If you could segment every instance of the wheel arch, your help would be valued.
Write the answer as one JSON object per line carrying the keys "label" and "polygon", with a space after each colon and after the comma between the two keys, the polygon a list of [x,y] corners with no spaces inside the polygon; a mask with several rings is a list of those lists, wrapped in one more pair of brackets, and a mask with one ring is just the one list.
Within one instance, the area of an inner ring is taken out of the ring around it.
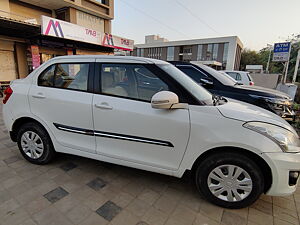
{"label": "wheel arch", "polygon": [[218,147],[209,150],[201,154],[194,162],[191,170],[193,178],[197,167],[203,160],[212,155],[227,152],[236,153],[241,154],[250,158],[260,169],[264,177],[264,191],[265,193],[269,190],[271,186],[273,181],[272,178],[272,172],[270,167],[266,161],[261,157],[257,154],[249,150],[237,147],[230,146]]}
{"label": "wheel arch", "polygon": [[45,129],[44,125],[37,120],[33,118],[29,117],[21,117],[14,121],[14,122],[12,126],[11,133],[10,131],[10,136],[12,140],[12,141],[16,142],[17,140],[17,136],[19,128],[24,124],[28,123],[29,122],[33,122],[39,124],[48,134],[47,129]]}

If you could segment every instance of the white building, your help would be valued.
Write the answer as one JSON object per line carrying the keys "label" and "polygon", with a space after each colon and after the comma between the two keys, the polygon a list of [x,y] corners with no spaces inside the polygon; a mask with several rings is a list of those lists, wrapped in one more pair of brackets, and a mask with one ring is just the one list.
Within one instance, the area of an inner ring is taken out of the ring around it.
{"label": "white building", "polygon": [[155,40],[151,41],[151,37],[154,38],[158,36],[154,35],[145,37],[145,44],[136,44],[132,55],[153,58],[170,61],[192,61],[197,63],[201,63],[212,66],[218,69],[234,70],[238,70],[240,65],[241,53],[243,46],[242,42],[240,40],[237,36],[219,37],[215,38],[197,39],[177,41],[167,41],[166,39],[159,37]]}

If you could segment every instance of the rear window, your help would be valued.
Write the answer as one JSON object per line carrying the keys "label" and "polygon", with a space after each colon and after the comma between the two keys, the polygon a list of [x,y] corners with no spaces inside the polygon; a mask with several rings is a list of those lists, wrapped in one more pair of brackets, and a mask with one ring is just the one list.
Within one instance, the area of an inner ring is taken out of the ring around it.
{"label": "rear window", "polygon": [[252,81],[252,78],[248,72],[247,74],[247,78],[248,76],[249,81]]}

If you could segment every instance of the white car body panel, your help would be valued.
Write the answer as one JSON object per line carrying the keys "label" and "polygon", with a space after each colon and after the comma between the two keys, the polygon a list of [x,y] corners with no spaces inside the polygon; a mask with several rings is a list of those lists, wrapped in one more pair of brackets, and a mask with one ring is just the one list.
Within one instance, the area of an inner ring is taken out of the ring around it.
{"label": "white car body panel", "polygon": [[[166,141],[173,145],[174,147],[136,142],[97,136],[96,135],[97,152],[106,156],[144,164],[155,167],[173,170],[177,170],[179,166],[187,146],[190,132],[190,126],[189,111],[185,109],[173,110],[153,109],[150,103],[131,100],[123,98],[101,95],[95,95],[93,105],[94,122],[96,131],[104,132],[108,132],[116,134],[137,136],[142,138],[145,137],[160,141]],[[96,104],[102,104],[109,105],[113,109],[103,109],[95,107]]]}
{"label": "white car body panel", "polygon": [[[34,71],[25,79],[14,81],[11,85],[13,93],[9,100],[3,107],[3,118],[8,131],[12,131],[13,124],[18,118],[29,117],[41,123],[48,132],[56,151],[77,155],[103,161],[174,176],[181,177],[186,170],[190,170],[199,156],[212,149],[217,149],[221,152],[224,147],[233,147],[252,152],[262,158],[271,169],[273,182],[267,194],[274,195],[287,195],[294,192],[297,185],[290,187],[287,182],[289,171],[300,171],[300,153],[283,153],[279,146],[270,139],[258,133],[243,127],[244,123],[250,121],[260,121],[274,124],[290,130],[295,133],[294,129],[282,119],[274,114],[252,105],[229,99],[229,102],[218,106],[211,106],[189,105],[188,109],[175,109],[171,110],[153,109],[149,103],[91,93],[41,87],[37,86],[37,78],[40,73],[51,64],[73,62],[140,63],[166,63],[161,61],[135,57],[91,56],[69,56],[67,57],[58,57],[47,62]],[[174,147],[169,147],[110,138],[82,135],[63,131],[56,128],[52,123],[60,123],[67,126],[148,138],[172,143]],[[98,109],[94,104],[108,103],[113,109]],[[33,99],[31,96],[40,92],[44,93],[46,99]]]}

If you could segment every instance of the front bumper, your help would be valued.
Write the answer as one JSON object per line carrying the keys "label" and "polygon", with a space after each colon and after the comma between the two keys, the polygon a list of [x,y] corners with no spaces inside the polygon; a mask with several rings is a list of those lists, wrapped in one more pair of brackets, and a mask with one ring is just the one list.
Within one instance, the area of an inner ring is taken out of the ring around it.
{"label": "front bumper", "polygon": [[271,165],[272,175],[272,184],[270,188],[267,192],[266,194],[268,195],[277,196],[281,196],[290,195],[294,193],[297,187],[298,181],[299,183],[299,177],[297,182],[294,186],[289,184],[290,180],[290,172],[295,171],[300,171],[300,153],[293,153],[275,152],[273,153],[264,153],[262,154],[272,162],[268,165],[273,164]]}

